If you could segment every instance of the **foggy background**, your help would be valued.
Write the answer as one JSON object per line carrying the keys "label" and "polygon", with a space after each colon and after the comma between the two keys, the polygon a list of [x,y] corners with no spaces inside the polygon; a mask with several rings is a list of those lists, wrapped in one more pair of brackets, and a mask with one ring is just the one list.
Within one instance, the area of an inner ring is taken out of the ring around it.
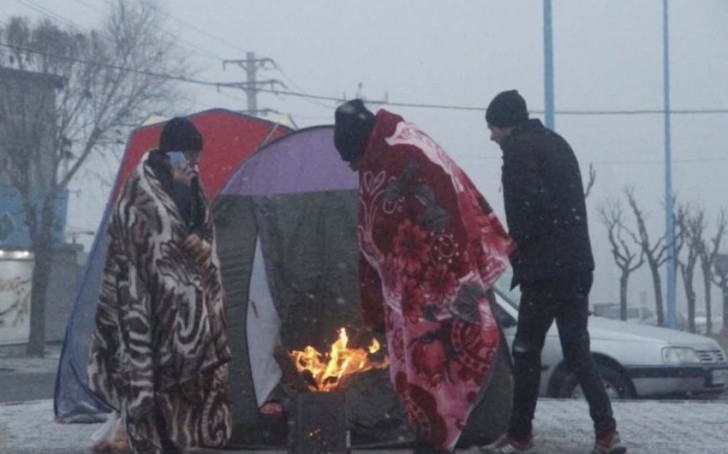
{"label": "foggy background", "polygon": [[[373,109],[381,107],[400,114],[420,126],[446,149],[471,177],[505,223],[500,186],[500,150],[489,138],[483,116],[486,105],[498,91],[515,88],[525,97],[531,111],[544,110],[543,49],[543,9],[542,0],[474,0],[465,2],[426,0],[274,0],[169,0],[157,3],[165,20],[158,26],[179,39],[198,80],[213,82],[244,82],[246,72],[232,64],[223,69],[223,60],[246,59],[246,52],[276,61],[258,72],[258,80],[275,79],[285,84],[276,89],[296,94],[258,93],[258,109],[271,109],[291,116],[298,127],[332,123],[336,101],[318,98],[368,98]],[[609,198],[620,199],[631,222],[622,190],[630,185],[645,212],[653,241],[664,233],[664,114],[612,113],[616,111],[659,110],[663,109],[663,57],[662,0],[621,1],[554,0],[553,5],[553,32],[556,118],[554,128],[570,142],[580,161],[585,181],[590,162],[596,171],[596,183],[587,200],[591,236],[597,262],[592,303],[618,302],[618,274],[611,255],[604,226],[598,222],[597,208]],[[669,0],[671,110],[721,110],[717,113],[673,114],[671,120],[673,189],[678,201],[705,210],[708,226],[705,237],[712,238],[720,208],[727,205],[728,148],[723,132],[728,126],[728,3],[724,0]],[[88,248],[92,243],[119,161],[90,161],[71,187],[67,232]],[[83,29],[99,26],[110,0],[0,0],[0,16],[3,21],[14,15],[44,18]],[[185,98],[176,112],[148,112],[166,117],[220,107],[243,111],[247,105],[244,91],[184,82]],[[654,308],[654,297],[646,265],[630,279],[629,302]],[[678,277],[676,292],[679,311],[685,312],[685,293]],[[714,287],[714,313],[720,314],[719,291]],[[701,285],[696,285],[698,310],[703,308]],[[418,104],[430,107],[408,107],[395,104]]]}

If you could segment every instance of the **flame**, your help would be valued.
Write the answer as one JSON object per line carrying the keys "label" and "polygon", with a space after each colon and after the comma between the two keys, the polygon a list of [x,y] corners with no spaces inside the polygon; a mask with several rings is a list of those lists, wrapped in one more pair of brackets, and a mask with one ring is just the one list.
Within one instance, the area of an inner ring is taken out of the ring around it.
{"label": "flame", "polygon": [[343,388],[355,374],[374,369],[380,369],[388,366],[389,362],[387,356],[380,362],[375,362],[369,359],[369,354],[373,354],[380,350],[380,344],[375,338],[367,349],[355,348],[347,348],[348,338],[345,328],[339,328],[339,338],[331,345],[330,352],[325,354],[310,346],[306,346],[303,351],[295,350],[291,351],[290,355],[299,373],[306,373],[311,380],[307,384],[311,391],[324,392],[336,391]]}

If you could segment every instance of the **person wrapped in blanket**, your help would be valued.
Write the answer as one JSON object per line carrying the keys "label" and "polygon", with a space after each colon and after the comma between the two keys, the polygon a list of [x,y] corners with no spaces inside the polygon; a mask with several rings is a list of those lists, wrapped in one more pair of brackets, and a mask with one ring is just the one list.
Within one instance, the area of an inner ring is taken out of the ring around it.
{"label": "person wrapped in blanket", "polygon": [[359,208],[357,234],[361,253],[360,268],[361,305],[364,321],[372,329],[386,332],[391,382],[407,411],[409,422],[419,439],[414,452],[450,452],[454,449],[472,411],[493,373],[502,339],[492,306],[491,286],[508,265],[508,255],[515,246],[489,205],[468,177],[432,138],[400,116],[382,109],[375,116],[358,98],[338,107],[335,114],[334,144],[341,156],[359,176]]}
{"label": "person wrapped in blanket", "polygon": [[177,117],[168,121],[161,132],[159,148],[147,152],[129,176],[115,206],[108,228],[110,241],[98,303],[87,371],[89,388],[119,413],[117,427],[92,445],[95,451],[121,450],[137,453],[180,453],[191,447],[223,448],[230,436],[230,415],[227,396],[228,364],[230,353],[225,329],[224,296],[210,210],[199,178],[197,165],[203,146],[202,136],[189,119]]}

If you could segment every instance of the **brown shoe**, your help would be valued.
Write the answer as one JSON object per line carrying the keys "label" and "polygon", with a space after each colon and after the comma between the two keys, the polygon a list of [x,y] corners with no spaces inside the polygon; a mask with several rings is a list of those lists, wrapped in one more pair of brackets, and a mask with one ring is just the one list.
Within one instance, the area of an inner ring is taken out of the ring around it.
{"label": "brown shoe", "polygon": [[102,439],[92,444],[91,448],[92,452],[97,453],[107,453],[111,452],[111,446],[109,445],[109,441],[106,439]]}
{"label": "brown shoe", "polygon": [[627,448],[621,441],[618,431],[612,431],[600,437],[595,441],[595,445],[592,451],[592,454],[623,454],[627,452]]}
{"label": "brown shoe", "polygon": [[125,426],[119,422],[116,427],[112,435],[107,442],[110,447],[112,452],[117,453],[130,453],[131,451],[127,438],[127,435]]}

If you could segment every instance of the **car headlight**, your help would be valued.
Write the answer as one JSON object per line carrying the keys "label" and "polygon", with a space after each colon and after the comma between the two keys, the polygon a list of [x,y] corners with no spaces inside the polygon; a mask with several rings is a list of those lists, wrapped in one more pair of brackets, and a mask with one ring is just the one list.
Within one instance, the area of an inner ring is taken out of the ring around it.
{"label": "car headlight", "polygon": [[696,363],[700,362],[699,358],[694,349],[683,347],[666,347],[662,349],[662,358],[664,363],[669,364],[673,364]]}

